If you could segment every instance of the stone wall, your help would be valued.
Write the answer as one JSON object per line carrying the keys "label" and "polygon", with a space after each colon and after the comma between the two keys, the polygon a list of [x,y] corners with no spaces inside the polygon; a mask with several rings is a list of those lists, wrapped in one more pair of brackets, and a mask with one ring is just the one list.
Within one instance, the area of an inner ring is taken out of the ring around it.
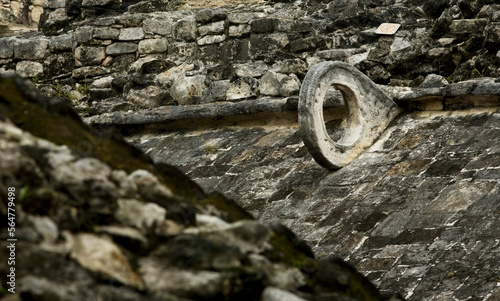
{"label": "stone wall", "polygon": [[45,7],[50,7],[48,0],[24,0],[18,1],[12,0],[2,0],[0,8],[0,24],[5,23],[18,24],[27,25],[34,28],[38,27],[38,23],[43,12]]}
{"label": "stone wall", "polygon": [[[500,25],[497,12],[499,5],[477,0],[467,5],[460,1],[443,1],[448,4],[439,7],[417,6],[407,1],[369,6],[365,3],[337,7],[335,3],[313,5],[299,1],[295,3],[255,3],[230,7],[170,11],[164,7],[164,12],[139,13],[141,6],[128,6],[128,12],[118,15],[87,16],[93,7],[91,3],[83,5],[82,20],[66,25],[67,21],[72,19],[68,7],[46,10],[42,30],[49,36],[6,38],[0,39],[0,70],[13,70],[25,78],[33,78],[38,87],[47,94],[72,99],[82,113],[91,115],[120,110],[138,110],[171,105],[188,105],[226,101],[235,102],[263,97],[284,97],[297,96],[304,74],[315,63],[326,60],[342,60],[354,65],[376,82],[400,86],[419,85],[425,75],[432,73],[440,74],[453,82],[484,76],[496,77],[500,75]],[[374,33],[380,22],[396,22],[404,24],[394,36],[382,36]]]}

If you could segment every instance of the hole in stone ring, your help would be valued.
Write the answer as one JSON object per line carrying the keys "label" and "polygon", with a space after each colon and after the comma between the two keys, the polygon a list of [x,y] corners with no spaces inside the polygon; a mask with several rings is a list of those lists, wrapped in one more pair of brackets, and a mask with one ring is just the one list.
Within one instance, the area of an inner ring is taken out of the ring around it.
{"label": "hole in stone ring", "polygon": [[346,109],[345,104],[342,93],[334,87],[332,86],[326,91],[325,98],[323,104],[323,117],[325,125],[326,130],[329,136],[332,140],[336,142],[342,139],[345,133],[346,125],[347,121],[346,116]]}

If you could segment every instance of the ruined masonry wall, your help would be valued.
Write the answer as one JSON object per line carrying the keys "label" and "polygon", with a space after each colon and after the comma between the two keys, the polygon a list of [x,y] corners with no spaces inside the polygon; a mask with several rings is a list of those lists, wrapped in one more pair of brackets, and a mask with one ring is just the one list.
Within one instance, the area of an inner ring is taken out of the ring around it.
{"label": "ruined masonry wall", "polygon": [[[147,13],[129,13],[74,22],[71,30],[62,30],[55,36],[19,37],[0,37],[0,72],[14,71],[26,78],[32,78],[43,92],[52,96],[65,96],[73,100],[82,113],[93,115],[109,112],[147,109],[168,105],[187,105],[225,101],[234,102],[262,97],[297,97],[304,74],[313,65],[324,60],[341,60],[354,65],[376,82],[408,85],[421,74],[440,73],[455,81],[481,76],[499,77],[500,73],[500,55],[494,50],[500,43],[500,23],[496,22],[496,5],[486,5],[472,16],[457,14],[450,17],[447,12],[454,8],[446,8],[441,16],[450,22],[445,35],[436,29],[431,15],[423,15],[422,10],[401,5],[384,8],[390,14],[385,20],[404,24],[395,36],[379,36],[374,33],[379,20],[369,20],[381,10],[375,9],[366,16],[344,14],[349,21],[362,22],[357,29],[348,26],[327,7],[320,13],[311,13],[293,4],[263,2],[230,8],[205,9]],[[60,9],[55,9],[47,16],[48,23],[57,20]],[[443,66],[449,67],[454,61],[458,64],[450,71],[443,70]],[[488,51],[476,51],[474,47],[487,47]],[[60,82],[54,88],[54,80]]]}

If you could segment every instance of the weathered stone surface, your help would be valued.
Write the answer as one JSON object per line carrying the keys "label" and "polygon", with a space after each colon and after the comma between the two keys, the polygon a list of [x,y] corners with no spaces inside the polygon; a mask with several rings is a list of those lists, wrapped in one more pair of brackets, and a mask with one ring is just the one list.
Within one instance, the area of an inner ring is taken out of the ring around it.
{"label": "weathered stone surface", "polygon": [[229,33],[229,37],[241,37],[245,35],[250,33],[251,29],[250,25],[246,24],[240,24],[237,26],[231,26],[230,25],[228,35]]}
{"label": "weathered stone surface", "polygon": [[227,100],[233,101],[242,99],[257,95],[256,94],[256,90],[259,83],[251,77],[243,77],[245,78],[240,78],[235,81],[230,83],[227,92]]}
{"label": "weathered stone surface", "polygon": [[147,39],[145,40],[141,40],[138,45],[138,53],[140,54],[159,53],[167,51],[167,40],[165,39]]}
{"label": "weathered stone surface", "polygon": [[180,104],[187,104],[197,102],[203,95],[205,88],[205,76],[199,75],[193,76],[181,76],[177,78],[173,81],[170,93],[174,101],[178,102]]}
{"label": "weathered stone surface", "polygon": [[84,267],[90,270],[101,274],[114,280],[138,289],[144,288],[141,278],[133,271],[129,262],[118,247],[110,240],[90,234],[80,234],[75,237],[74,245],[71,252],[71,257]]}
{"label": "weathered stone surface", "polygon": [[72,72],[72,77],[76,79],[84,79],[90,77],[98,76],[108,74],[110,71],[110,69],[104,67],[96,66],[92,66],[88,67],[83,67],[75,69]]}
{"label": "weathered stone surface", "polygon": [[46,54],[48,45],[49,44],[47,39],[34,39],[30,40],[16,40],[14,48],[14,57],[17,59],[35,60],[39,59],[43,59]]}
{"label": "weathered stone surface", "polygon": [[110,6],[114,4],[120,4],[121,2],[121,0],[83,0],[81,5],[84,6]]}
{"label": "weathered stone surface", "polygon": [[15,40],[11,38],[1,38],[0,41],[0,58],[9,58],[13,56],[14,52],[14,48]]}
{"label": "weathered stone surface", "polygon": [[43,66],[41,63],[32,61],[22,61],[16,64],[16,73],[17,73],[21,76],[26,78],[29,77],[33,77],[42,75],[44,71]]}
{"label": "weathered stone surface", "polygon": [[159,34],[166,37],[172,37],[173,35],[173,21],[168,19],[167,19],[148,18],[144,20],[143,25],[144,32],[148,34]]}
{"label": "weathered stone surface", "polygon": [[225,28],[225,23],[224,21],[220,21],[198,27],[198,30],[199,36],[211,35],[215,35],[223,33]]}
{"label": "weathered stone surface", "polygon": [[144,38],[144,32],[142,28],[143,27],[133,27],[131,28],[124,28],[120,30],[119,39],[121,41],[131,41],[140,40]]}
{"label": "weathered stone surface", "polygon": [[174,29],[174,37],[178,40],[180,40],[188,42],[194,41],[196,38],[197,27],[196,24],[196,20],[192,19],[183,19],[185,20],[180,20],[175,24]]}
{"label": "weathered stone surface", "polygon": [[90,47],[82,46],[75,49],[75,58],[77,67],[93,65],[100,65],[106,57],[106,49],[103,47]]}
{"label": "weathered stone surface", "polygon": [[106,54],[111,55],[120,55],[130,53],[135,53],[138,49],[138,45],[134,43],[128,42],[125,42],[121,43],[114,43],[106,47]]}
{"label": "weathered stone surface", "polygon": [[208,35],[198,39],[197,44],[201,46],[205,45],[214,44],[220,43],[226,40],[226,36],[224,35]]}
{"label": "weathered stone surface", "polygon": [[[385,128],[400,111],[395,103],[367,77],[350,65],[339,62],[326,62],[315,65],[308,73],[302,86],[299,101],[299,122],[304,142],[317,162],[323,166],[330,169],[341,168],[350,162],[361,153],[362,149],[369,147],[374,140],[382,133]],[[344,135],[336,142],[332,140],[326,131],[323,117],[323,103],[327,90],[331,85],[342,92],[349,114],[346,118],[348,126]]]}
{"label": "weathered stone surface", "polygon": [[104,39],[102,40],[108,39],[118,40],[120,34],[120,30],[115,28],[103,27],[98,27],[100,28],[96,28],[93,34],[93,38],[100,39]]}
{"label": "weathered stone surface", "polygon": [[73,35],[69,34],[65,34],[67,35],[62,35],[54,37],[51,38],[49,42],[49,49],[51,52],[66,51],[71,50],[73,46]]}

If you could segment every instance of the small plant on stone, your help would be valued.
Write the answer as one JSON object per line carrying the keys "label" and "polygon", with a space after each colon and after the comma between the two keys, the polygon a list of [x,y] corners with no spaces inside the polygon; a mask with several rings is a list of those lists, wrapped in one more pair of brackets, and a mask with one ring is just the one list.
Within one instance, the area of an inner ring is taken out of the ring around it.
{"label": "small plant on stone", "polygon": [[214,146],[209,143],[205,142],[204,145],[204,147],[206,155],[209,155],[215,152],[216,151],[214,147]]}
{"label": "small plant on stone", "polygon": [[36,84],[40,82],[40,78],[37,76],[35,76],[31,79],[33,84]]}
{"label": "small plant on stone", "polygon": [[85,96],[86,95],[87,95],[89,84],[90,83],[83,83],[85,84],[80,84],[77,89],[77,91],[81,94]]}
{"label": "small plant on stone", "polygon": [[54,86],[54,88],[56,91],[56,97],[61,97],[63,96],[62,85],[61,87],[60,83],[56,83]]}

